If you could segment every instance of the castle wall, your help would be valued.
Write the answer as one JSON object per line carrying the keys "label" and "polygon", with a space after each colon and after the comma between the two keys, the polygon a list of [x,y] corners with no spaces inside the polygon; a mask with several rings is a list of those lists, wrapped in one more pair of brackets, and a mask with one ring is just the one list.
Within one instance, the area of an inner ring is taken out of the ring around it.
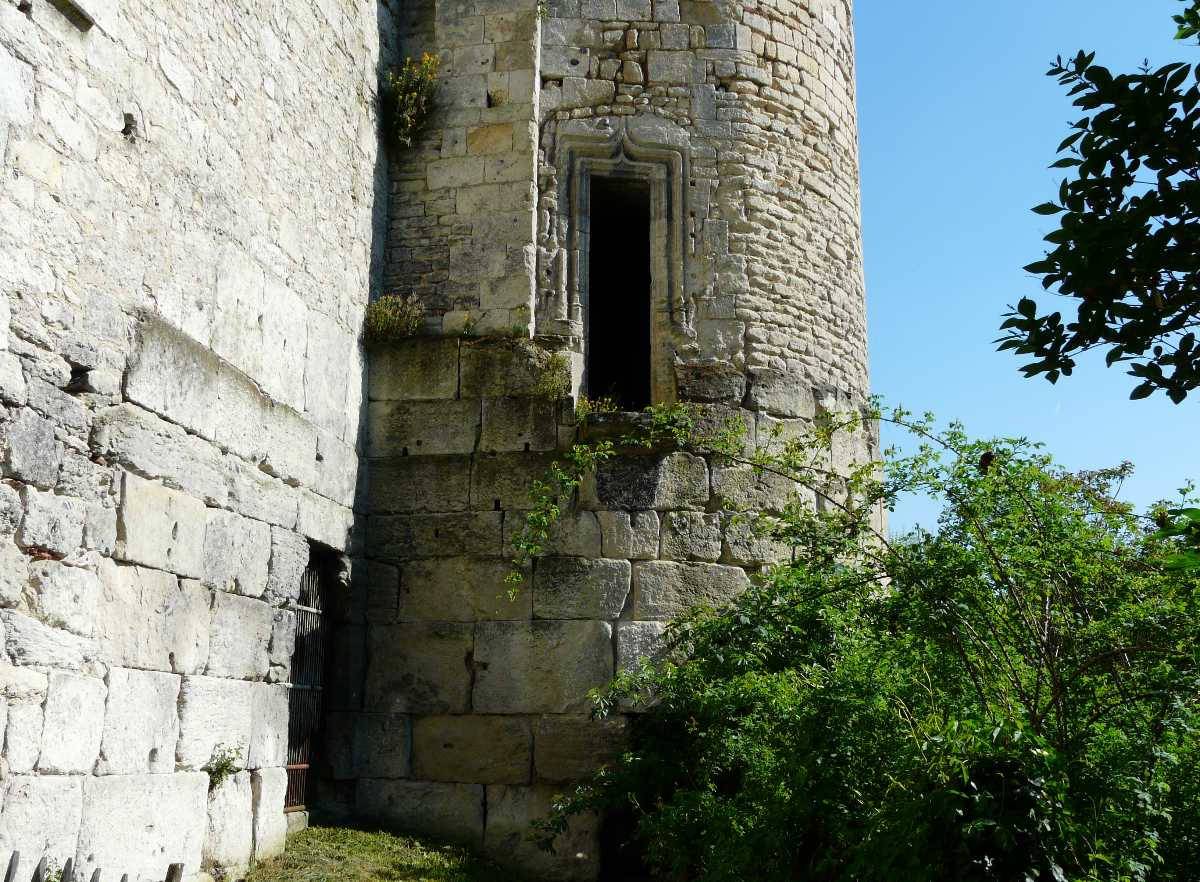
{"label": "castle wall", "polygon": [[[693,603],[726,601],[790,549],[752,537],[731,509],[776,510],[802,491],[745,467],[666,450],[619,456],[581,490],[550,552],[535,561],[514,600],[504,582],[532,487],[561,450],[619,416],[576,426],[575,403],[583,393],[587,309],[604,309],[604,291],[589,291],[588,188],[591,175],[621,176],[649,189],[651,208],[654,401],[695,403],[713,425],[740,419],[748,448],[805,431],[820,414],[860,408],[868,385],[859,218],[852,32],[848,0],[761,0],[755,4],[697,0],[551,0],[536,23],[534,95],[536,175],[472,195],[490,169],[486,156],[457,155],[461,123],[489,125],[500,108],[463,108],[460,23],[483,17],[484,43],[470,43],[471,77],[490,79],[505,56],[488,42],[490,2],[427,3],[408,23],[408,52],[439,51],[447,66],[441,108],[404,164],[395,187],[388,267],[389,285],[424,299],[431,336],[372,353],[368,399],[369,508],[365,591],[350,641],[367,647],[355,698],[331,728],[336,774],[362,817],[463,841],[500,859],[553,876],[593,879],[600,863],[596,822],[580,822],[550,859],[520,835],[572,778],[583,777],[620,743],[626,720],[590,722],[587,692],[653,650],[666,622]],[[572,359],[572,397],[548,401],[521,345],[489,331],[528,334]],[[487,297],[496,290],[490,273],[507,261],[524,296],[531,245],[534,294],[531,318]],[[536,198],[533,239],[499,235],[483,220],[520,206],[520,230],[525,231],[527,197]],[[871,454],[870,443],[852,442],[835,452],[835,469]]]}
{"label": "castle wall", "polygon": [[[352,525],[363,378],[358,336],[373,273],[378,274],[386,192],[377,147],[374,96],[389,14],[386,4],[356,0],[187,3],[168,0],[0,0],[0,470],[0,617],[4,638],[1,662],[0,856],[76,858],[84,868],[160,880],[168,862],[183,861],[187,878],[217,864],[232,869],[281,849],[294,606],[312,543],[343,551]],[[211,793],[204,767],[221,746],[233,749],[235,774]],[[67,15],[71,8],[86,10],[93,23]]]}

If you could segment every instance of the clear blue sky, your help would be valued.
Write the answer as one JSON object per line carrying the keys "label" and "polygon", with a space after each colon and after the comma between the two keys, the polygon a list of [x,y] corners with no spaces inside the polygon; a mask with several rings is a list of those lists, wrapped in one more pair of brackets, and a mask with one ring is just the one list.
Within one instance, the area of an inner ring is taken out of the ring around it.
{"label": "clear blue sky", "polygon": [[[1138,472],[1122,496],[1142,506],[1171,495],[1189,477],[1200,478],[1200,396],[1175,407],[1161,394],[1141,403],[1127,400],[1133,381],[1120,369],[1087,364],[1057,385],[1022,378],[1017,357],[996,352],[993,343],[1006,305],[1041,290],[1039,282],[1020,269],[1045,253],[1041,237],[1054,228],[1052,219],[1035,216],[1028,209],[1055,196],[1061,172],[1047,169],[1070,121],[1083,115],[1071,107],[1063,89],[1044,74],[1053,56],[1087,49],[1113,69],[1132,70],[1141,62],[1200,61],[1200,50],[1174,41],[1171,15],[1183,6],[1172,0],[1009,0],[1002,2],[856,0],[865,239],[873,386],[890,403],[963,421],[974,436],[1024,436],[1044,442],[1059,461],[1073,468],[1091,468],[1133,461]],[[929,521],[935,509],[920,500],[902,506],[892,520],[894,530]]]}

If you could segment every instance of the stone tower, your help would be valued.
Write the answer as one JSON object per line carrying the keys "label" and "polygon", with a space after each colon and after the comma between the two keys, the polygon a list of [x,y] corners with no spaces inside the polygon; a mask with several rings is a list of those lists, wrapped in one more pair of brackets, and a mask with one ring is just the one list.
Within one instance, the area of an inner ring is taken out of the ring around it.
{"label": "stone tower", "polygon": [[[417,144],[393,164],[385,289],[419,295],[427,310],[427,335],[371,355],[365,453],[369,461],[365,594],[339,640],[352,687],[329,724],[337,791],[361,816],[456,839],[536,871],[593,879],[601,866],[594,825],[580,823],[551,859],[524,841],[527,826],[571,780],[584,775],[621,742],[624,722],[591,722],[586,693],[652,650],[667,620],[695,602],[728,599],[786,550],[755,538],[726,515],[726,507],[770,510],[799,492],[796,486],[684,453],[651,453],[610,462],[582,489],[547,555],[538,559],[514,600],[503,584],[532,483],[578,434],[574,404],[583,396],[612,399],[623,411],[678,401],[694,402],[715,419],[740,417],[749,442],[803,429],[822,411],[860,407],[868,388],[850,0],[449,0],[422,0],[400,10],[402,53],[436,52],[442,58],[439,109]],[[565,353],[571,365],[571,396],[552,399],[513,336]]]}

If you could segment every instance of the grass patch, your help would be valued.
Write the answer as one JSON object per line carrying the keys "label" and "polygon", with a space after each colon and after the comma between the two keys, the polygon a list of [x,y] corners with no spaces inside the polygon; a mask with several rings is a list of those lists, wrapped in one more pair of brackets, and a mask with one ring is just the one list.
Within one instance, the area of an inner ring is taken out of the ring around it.
{"label": "grass patch", "polygon": [[312,827],[289,838],[286,855],[255,866],[247,876],[246,882],[392,882],[511,882],[513,875],[488,864],[458,848],[438,846],[391,834],[338,828]]}

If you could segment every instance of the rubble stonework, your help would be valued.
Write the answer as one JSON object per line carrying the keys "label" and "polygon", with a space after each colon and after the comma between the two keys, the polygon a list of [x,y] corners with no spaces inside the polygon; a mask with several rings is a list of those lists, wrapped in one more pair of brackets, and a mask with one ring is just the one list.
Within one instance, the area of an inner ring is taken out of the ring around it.
{"label": "rubble stonework", "polygon": [[[503,581],[534,483],[563,448],[586,434],[573,418],[585,361],[587,309],[602,309],[604,292],[588,290],[588,187],[592,176],[618,176],[648,189],[651,209],[651,384],[654,403],[694,402],[713,425],[739,419],[748,445],[803,432],[819,415],[862,408],[868,387],[860,232],[852,22],[849,0],[547,0],[428,0],[405,7],[398,36],[405,53],[438,52],[442,61],[438,108],[412,149],[394,163],[386,283],[423,300],[428,336],[372,353],[368,393],[370,479],[365,573],[353,629],[366,639],[359,702],[346,702],[330,728],[340,794],[371,820],[451,837],[549,877],[594,879],[600,866],[596,819],[580,819],[549,858],[522,834],[558,792],[619,749],[625,720],[590,721],[588,692],[656,651],[667,621],[696,603],[724,603],[791,549],[756,536],[730,509],[777,510],[801,492],[797,485],[707,457],[663,450],[612,459],[580,490],[548,553],[536,559],[513,596]],[[572,359],[572,397],[546,401],[519,350],[502,336],[529,336]],[[864,438],[835,453],[839,464],[870,456],[874,442]],[[379,742],[403,746],[407,762],[376,763]]]}
{"label": "rubble stonework", "polygon": [[[238,869],[279,852],[290,823],[284,814],[290,666],[295,629],[291,614],[313,541],[344,552],[352,523],[364,368],[357,337],[379,251],[386,197],[375,129],[374,93],[391,26],[389,4],[363,0],[247,4],[136,0],[89,2],[93,24],[70,18],[63,2],[0,0],[0,623],[0,861],[19,849],[24,865],[73,857],[86,873],[161,880],[169,862],[184,862],[185,878]],[[236,770],[211,794],[205,767],[218,747],[234,750]]]}

